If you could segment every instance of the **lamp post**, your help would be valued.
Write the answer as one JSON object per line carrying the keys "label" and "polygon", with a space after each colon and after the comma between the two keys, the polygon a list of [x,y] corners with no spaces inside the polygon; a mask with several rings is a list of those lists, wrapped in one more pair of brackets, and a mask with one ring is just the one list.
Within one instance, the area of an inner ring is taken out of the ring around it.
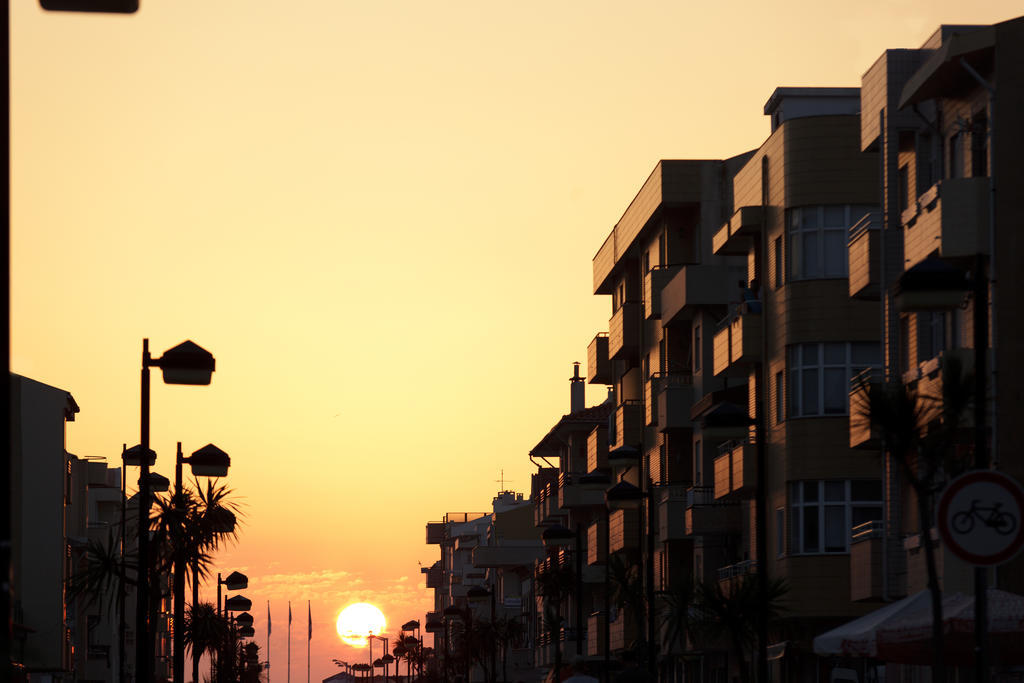
{"label": "lamp post", "polygon": [[[169,384],[208,385],[215,367],[215,359],[210,353],[190,341],[186,341],[165,352],[161,358],[155,359],[150,355],[148,339],[143,339],[140,403],[140,452],[145,453],[150,450],[150,368],[157,367],[161,369],[164,382]],[[142,457],[139,485],[139,503],[138,570],[136,612],[136,683],[150,683],[153,673],[147,606],[149,601],[149,512],[150,508],[149,461]]]}
{"label": "lamp post", "polygon": [[[417,668],[422,677],[422,641],[419,635],[420,624],[419,620],[410,620],[401,626],[402,632],[413,632],[413,638],[416,640]],[[407,658],[407,676],[411,679],[409,672],[409,662]],[[408,642],[406,646],[408,649]]]}
{"label": "lamp post", "polygon": [[[229,632],[231,636],[222,653],[230,655],[224,658],[218,657],[218,677],[222,676],[222,668],[225,663],[230,667],[229,671],[234,672],[236,636],[247,637],[252,637],[254,632],[251,626],[235,631],[236,616],[232,615]],[[241,595],[237,594],[224,600],[224,612],[247,612],[252,606],[251,600]],[[230,652],[226,651],[230,646]]]}
{"label": "lamp post", "polygon": [[[127,524],[126,470],[128,466],[140,467],[142,458],[142,448],[138,445],[128,448],[123,444],[122,454],[121,483],[120,499],[121,505],[121,530],[120,547],[121,563],[120,567],[119,634],[118,660],[119,681],[123,682],[127,680],[125,669],[125,660],[126,602],[125,588],[126,584],[125,567],[125,560],[127,549]],[[150,467],[155,464],[156,454],[150,449],[146,458]]]}
{"label": "lamp post", "polygon": [[181,546],[175,552],[173,571],[174,609],[174,634],[173,638],[174,678],[176,682],[184,682],[184,636],[182,626],[184,622],[185,605],[184,590],[186,570],[186,558],[182,556],[184,551],[184,542],[187,531],[185,527],[187,520],[182,479],[182,467],[184,463],[190,464],[193,476],[221,477],[226,475],[230,462],[230,457],[217,447],[210,444],[192,453],[191,457],[183,457],[181,441],[177,445],[175,471],[175,497],[174,508],[177,514]]}

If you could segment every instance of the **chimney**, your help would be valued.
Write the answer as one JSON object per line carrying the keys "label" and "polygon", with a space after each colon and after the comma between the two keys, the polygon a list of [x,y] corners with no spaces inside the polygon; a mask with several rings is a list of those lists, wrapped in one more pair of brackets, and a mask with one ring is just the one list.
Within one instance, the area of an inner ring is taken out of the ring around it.
{"label": "chimney", "polygon": [[580,362],[574,362],[574,375],[570,380],[571,385],[570,396],[570,414],[583,410],[585,407],[585,378],[579,375],[580,366]]}

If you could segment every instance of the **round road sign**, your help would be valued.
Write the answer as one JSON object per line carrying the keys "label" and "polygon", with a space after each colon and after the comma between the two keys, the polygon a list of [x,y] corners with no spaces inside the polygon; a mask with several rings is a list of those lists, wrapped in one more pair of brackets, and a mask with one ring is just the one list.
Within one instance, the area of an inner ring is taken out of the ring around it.
{"label": "round road sign", "polygon": [[955,555],[971,564],[979,566],[995,566],[1011,558],[1024,547],[1024,526],[1021,521],[1024,510],[1024,491],[1014,479],[1000,472],[989,470],[978,470],[964,474],[952,481],[940,497],[936,516],[941,537]]}

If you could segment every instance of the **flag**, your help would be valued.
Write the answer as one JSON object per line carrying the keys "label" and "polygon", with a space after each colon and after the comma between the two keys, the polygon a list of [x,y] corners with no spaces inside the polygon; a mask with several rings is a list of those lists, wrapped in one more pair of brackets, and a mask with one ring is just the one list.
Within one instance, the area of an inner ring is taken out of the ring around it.
{"label": "flag", "polygon": [[311,609],[309,601],[307,601],[308,617],[308,640],[311,640],[312,636],[312,626],[311,613]]}
{"label": "flag", "polygon": [[269,602],[268,600],[267,605],[267,635],[270,636],[272,632],[272,627],[271,616]]}
{"label": "flag", "polygon": [[289,630],[290,632],[290,628],[292,621],[292,613],[290,604],[290,600],[288,603],[288,618]]}

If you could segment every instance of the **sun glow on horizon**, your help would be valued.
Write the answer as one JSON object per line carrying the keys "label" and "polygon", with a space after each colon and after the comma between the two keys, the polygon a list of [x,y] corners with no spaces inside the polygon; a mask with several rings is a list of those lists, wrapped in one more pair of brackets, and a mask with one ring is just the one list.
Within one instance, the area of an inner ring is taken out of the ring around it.
{"label": "sun glow on horizon", "polygon": [[368,635],[381,635],[386,627],[386,618],[379,608],[369,603],[354,603],[344,608],[338,616],[336,628],[340,638],[349,646],[361,648],[368,646]]}

